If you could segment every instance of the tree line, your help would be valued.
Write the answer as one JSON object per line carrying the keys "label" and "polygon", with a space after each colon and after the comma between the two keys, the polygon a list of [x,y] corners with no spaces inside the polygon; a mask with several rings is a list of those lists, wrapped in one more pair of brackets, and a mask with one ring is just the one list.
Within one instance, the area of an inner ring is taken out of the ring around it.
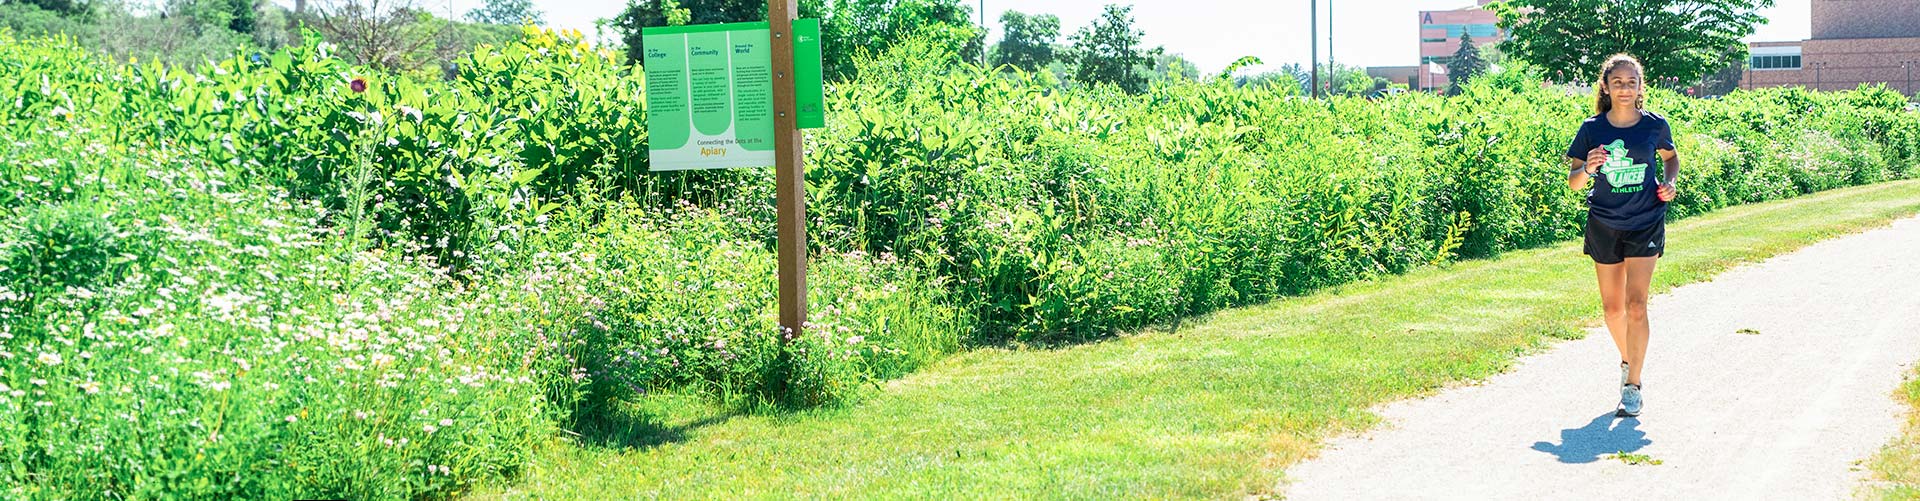
{"label": "tree line", "polygon": [[[1110,84],[1130,92],[1143,92],[1149,82],[1169,78],[1199,78],[1198,70],[1191,62],[1160,47],[1148,47],[1143,43],[1144,32],[1135,27],[1130,6],[1107,5],[1101,17],[1061,41],[1062,27],[1057,16],[1049,14],[1032,15],[1010,10],[999,16],[1005,32],[999,41],[989,44],[972,8],[958,0],[801,0],[800,16],[823,20],[823,57],[829,79],[844,80],[856,77],[853,61],[861,52],[878,53],[908,39],[923,39],[953,51],[969,62],[1042,74],[1065,83],[1084,85]],[[765,20],[764,0],[636,0],[612,21],[633,60],[642,52],[641,30],[648,27],[754,21]]]}
{"label": "tree line", "polygon": [[432,73],[453,71],[452,62],[481,44],[502,44],[520,36],[520,23],[542,21],[542,15],[529,0],[489,0],[481,7],[462,14],[440,10],[417,0],[296,0],[291,8],[269,0],[167,0],[150,4],[113,0],[0,0],[0,28],[12,30],[17,36],[67,36],[92,49],[126,60],[153,61],[187,65],[230,57],[242,51],[257,54],[300,43],[305,29],[332,43],[341,55],[358,62],[392,71]]}
{"label": "tree line", "polygon": [[[503,44],[521,35],[520,25],[544,23],[544,15],[528,0],[491,0],[463,14],[439,10],[421,0],[295,0],[291,9],[271,0],[163,0],[156,4],[138,4],[125,0],[0,0],[0,26],[23,36],[63,34],[114,57],[184,63],[223,58],[247,47],[268,50],[300,42],[304,28],[333,43],[350,60],[394,71],[453,73],[458,57],[480,44]],[[1582,84],[1606,56],[1626,51],[1645,61],[1650,82],[1667,86],[1692,85],[1711,95],[1732,90],[1748,58],[1744,38],[1764,19],[1756,13],[1774,0],[1503,0],[1489,4],[1505,37],[1496,44],[1481,45],[1464,33],[1458,52],[1445,59],[1451,92],[1508,59],[1539,66],[1551,81]],[[999,40],[989,41],[972,8],[961,0],[800,0],[800,15],[823,20],[823,60],[830,81],[857,78],[854,60],[864,53],[878,53],[912,38],[961,54],[967,62],[1029,73],[1067,85],[1109,85],[1138,94],[1156,80],[1201,78],[1196,65],[1161,46],[1148,47],[1128,5],[1109,4],[1095,21],[1068,34],[1057,16],[1007,10],[997,17],[1003,29]],[[618,15],[597,23],[603,40],[622,47],[631,63],[642,53],[641,31],[649,27],[765,20],[764,0],[631,0]],[[1366,75],[1364,68],[1332,64],[1315,66],[1329,94],[1367,95],[1400,85]],[[1312,70],[1295,63],[1264,72],[1233,75],[1249,62],[1245,59],[1221,75],[1239,85],[1289,85],[1305,94]]]}

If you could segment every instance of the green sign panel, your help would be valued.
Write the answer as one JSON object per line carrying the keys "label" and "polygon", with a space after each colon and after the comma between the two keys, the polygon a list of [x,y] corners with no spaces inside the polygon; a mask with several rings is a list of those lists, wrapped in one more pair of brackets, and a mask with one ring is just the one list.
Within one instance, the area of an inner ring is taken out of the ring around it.
{"label": "green sign panel", "polygon": [[[767,23],[760,22],[643,29],[643,38],[651,171],[756,167],[769,167],[775,164],[775,123],[770,36]],[[804,19],[793,22],[797,119],[800,128],[816,128],[824,126],[823,94],[818,20]]]}

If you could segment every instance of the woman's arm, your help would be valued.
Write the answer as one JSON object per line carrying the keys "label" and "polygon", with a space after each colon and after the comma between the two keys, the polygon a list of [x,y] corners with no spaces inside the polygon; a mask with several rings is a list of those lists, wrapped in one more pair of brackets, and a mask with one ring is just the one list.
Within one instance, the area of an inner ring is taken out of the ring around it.
{"label": "woman's arm", "polygon": [[1605,162],[1605,150],[1601,147],[1596,147],[1589,151],[1586,160],[1568,157],[1570,170],[1568,177],[1568,185],[1571,190],[1580,190],[1586,188],[1594,170]]}
{"label": "woman's arm", "polygon": [[1585,169],[1586,162],[1580,159],[1568,158],[1570,169],[1568,176],[1568,185],[1571,190],[1579,190],[1586,187],[1590,178]]}
{"label": "woman's arm", "polygon": [[1658,150],[1658,154],[1662,158],[1664,166],[1664,174],[1661,180],[1661,184],[1668,185],[1674,185],[1680,170],[1681,162],[1675,150]]}
{"label": "woman's arm", "polygon": [[1677,197],[1677,188],[1676,183],[1681,163],[1676,150],[1666,149],[1657,151],[1658,156],[1662,159],[1664,166],[1664,172],[1656,191],[1657,196],[1661,202],[1670,202]]}

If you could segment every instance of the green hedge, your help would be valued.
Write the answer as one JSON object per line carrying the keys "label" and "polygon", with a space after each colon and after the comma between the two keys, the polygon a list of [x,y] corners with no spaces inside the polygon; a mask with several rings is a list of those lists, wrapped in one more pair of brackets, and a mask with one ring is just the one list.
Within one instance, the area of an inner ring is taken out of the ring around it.
{"label": "green hedge", "polygon": [[[1231,305],[1247,304],[1461,257],[1485,257],[1576,237],[1584,220],[1583,195],[1565,188],[1563,150],[1591,106],[1591,96],[1541,84],[1524,68],[1481,79],[1462,96],[1445,98],[1416,93],[1375,101],[1347,97],[1320,102],[1265,89],[1237,89],[1215,82],[1161,86],[1140,97],[1107,92],[1063,92],[961,66],[922,62],[861,71],[865,80],[833,90],[831,128],[813,145],[809,178],[821,245],[932,256],[982,318],[982,338],[1070,342]],[[1720,100],[1689,99],[1665,90],[1652,91],[1652,108],[1672,119],[1684,164],[1677,218],[1722,207],[1914,175],[1920,116],[1899,111],[1904,99],[1880,86],[1855,91],[1824,94],[1789,88],[1741,92]],[[903,54],[895,58],[939,61],[938,54]]]}

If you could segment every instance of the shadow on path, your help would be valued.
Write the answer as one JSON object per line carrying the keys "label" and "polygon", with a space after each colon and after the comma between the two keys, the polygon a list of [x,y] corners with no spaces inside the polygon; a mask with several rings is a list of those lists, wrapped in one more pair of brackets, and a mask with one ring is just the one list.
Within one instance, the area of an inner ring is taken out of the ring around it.
{"label": "shadow on path", "polygon": [[1614,412],[1610,411],[1595,418],[1584,426],[1579,428],[1565,429],[1560,432],[1560,444],[1555,444],[1543,441],[1533,444],[1532,449],[1558,456],[1559,462],[1572,464],[1591,463],[1597,461],[1601,455],[1619,452],[1634,452],[1652,443],[1643,431],[1637,429],[1639,421],[1635,418],[1615,418]]}

